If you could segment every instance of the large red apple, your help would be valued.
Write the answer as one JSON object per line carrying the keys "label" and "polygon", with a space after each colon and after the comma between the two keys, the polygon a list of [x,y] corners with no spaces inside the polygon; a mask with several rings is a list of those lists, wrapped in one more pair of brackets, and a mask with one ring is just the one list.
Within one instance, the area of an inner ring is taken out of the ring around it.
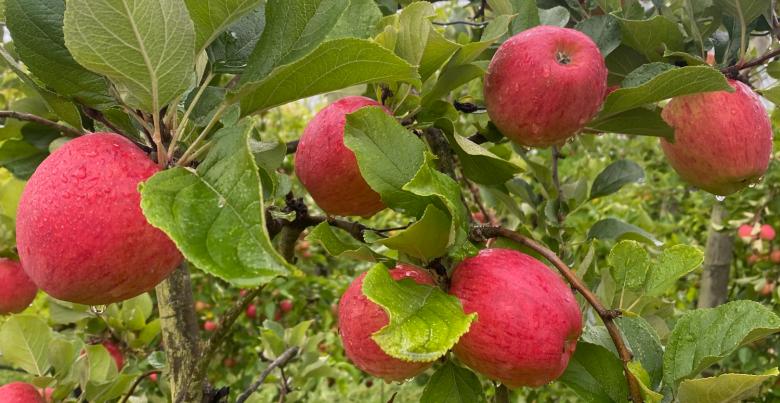
{"label": "large red apple", "polygon": [[0,315],[12,313],[19,313],[28,307],[34,299],[37,293],[38,289],[23,270],[19,263],[6,259],[0,258]]}
{"label": "large red apple", "polygon": [[674,128],[675,135],[674,144],[661,138],[661,145],[670,164],[685,181],[708,192],[718,195],[729,195],[759,180],[767,170],[772,150],[772,129],[767,113],[756,94],[746,85],[738,81],[728,80],[735,92],[720,91],[701,93],[683,96],[672,99],[662,112],[663,119]]}
{"label": "large red apple", "polygon": [[576,30],[549,26],[540,26],[522,32],[510,38],[500,46],[490,63],[484,82],[484,96],[489,116],[498,129],[508,138],[521,145],[535,147],[545,147],[562,143],[582,129],[598,112],[603,102],[607,86],[607,71],[604,60],[596,44],[586,35]]}
{"label": "large red apple", "polygon": [[581,312],[569,286],[550,269],[530,256],[509,249],[484,249],[476,256],[465,260],[457,266],[452,277],[450,292],[461,300],[465,313],[477,312],[477,318],[469,330],[458,342],[454,348],[455,355],[466,365],[492,379],[503,383],[512,388],[523,386],[538,387],[546,384],[559,377],[565,369],[574,350],[582,328]]}
{"label": "large red apple", "polygon": [[13,382],[0,387],[0,402],[7,403],[46,403],[40,392],[32,385],[21,382]]}
{"label": "large red apple", "polygon": [[379,194],[372,190],[361,175],[354,153],[344,145],[344,130],[346,122],[346,115],[366,106],[381,106],[375,101],[365,97],[351,96],[336,101],[319,112],[309,123],[305,129],[297,148],[295,160],[295,170],[298,177],[319,207],[331,215],[369,217],[385,207],[380,198]]}
{"label": "large red apple", "polygon": [[103,305],[128,299],[150,290],[169,275],[181,260],[181,255],[172,241],[161,231],[149,225],[141,210],[138,184],[159,171],[154,162],[129,140],[117,134],[97,133],[83,136],[68,142],[44,160],[27,183],[20,202],[17,220],[17,245],[23,268],[37,286],[50,295],[61,300],[90,305]]}
{"label": "large red apple", "polygon": [[[421,373],[431,366],[431,362],[408,362],[387,355],[376,343],[371,336],[389,323],[388,315],[382,308],[371,301],[363,294],[362,285],[366,273],[363,273],[352,282],[340,300],[338,310],[339,331],[347,357],[359,368],[372,375],[388,381],[401,381],[412,378]],[[418,284],[435,285],[429,274],[419,268],[404,264],[400,264],[389,272],[395,281],[410,278]]]}

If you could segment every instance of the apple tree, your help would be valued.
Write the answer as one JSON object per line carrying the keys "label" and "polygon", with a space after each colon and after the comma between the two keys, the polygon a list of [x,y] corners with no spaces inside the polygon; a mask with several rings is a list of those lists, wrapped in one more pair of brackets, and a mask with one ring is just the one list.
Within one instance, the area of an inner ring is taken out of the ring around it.
{"label": "apple tree", "polygon": [[0,401],[136,402],[397,401],[448,402],[468,401],[713,402],[776,398],[780,323],[776,310],[780,249],[772,246],[780,210],[773,136],[780,93],[780,23],[776,1],[751,0],[3,0],[4,27],[0,143],[0,316]]}

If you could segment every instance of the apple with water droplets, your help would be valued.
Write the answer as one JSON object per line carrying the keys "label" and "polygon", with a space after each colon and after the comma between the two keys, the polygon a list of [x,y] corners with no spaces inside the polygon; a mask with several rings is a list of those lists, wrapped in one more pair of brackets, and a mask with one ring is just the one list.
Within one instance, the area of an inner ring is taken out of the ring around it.
{"label": "apple with water droplets", "polygon": [[17,217],[17,244],[22,266],[33,282],[46,293],[60,300],[95,306],[108,304],[132,298],[152,289],[175,269],[182,258],[174,243],[161,231],[148,223],[140,208],[139,184],[159,171],[158,166],[140,149],[129,140],[119,135],[110,133],[96,133],[82,136],[67,143],[43,161],[29,180],[22,194]]}
{"label": "apple with water droplets", "polygon": [[21,312],[29,306],[35,298],[38,289],[23,270],[19,263],[8,259],[0,258],[0,315]]}
{"label": "apple with water droplets", "polygon": [[[363,292],[362,287],[366,273],[363,273],[354,280],[342,296],[338,308],[338,315],[339,331],[346,355],[358,368],[372,375],[388,381],[403,381],[414,377],[429,368],[433,363],[429,362],[409,362],[392,357],[384,352],[372,338],[373,334],[389,324],[389,317],[383,308],[368,299]],[[419,284],[434,285],[434,281],[429,274],[420,268],[405,264],[399,264],[388,272],[395,281],[408,278]]]}
{"label": "apple with water droplets", "polygon": [[354,153],[344,145],[344,131],[346,123],[346,115],[368,106],[382,106],[377,102],[366,97],[349,96],[332,103],[318,113],[307,125],[300,139],[295,156],[295,173],[319,207],[330,215],[345,216],[358,216],[369,217],[385,208],[378,193],[371,188],[362,176]]}
{"label": "apple with water droplets", "polygon": [[603,103],[607,87],[607,70],[604,59],[597,46],[590,37],[573,29],[548,26],[539,26],[522,32],[512,37],[501,45],[491,60],[484,82],[484,95],[487,111],[493,124],[509,139],[521,145],[531,147],[546,147],[562,143],[576,134],[596,115]]}
{"label": "apple with water droplets", "polygon": [[734,92],[720,91],[699,93],[673,98],[663,110],[662,117],[674,130],[674,140],[660,139],[661,146],[670,164],[683,180],[694,186],[716,195],[727,196],[757,182],[767,170],[772,150],[772,129],[768,115],[756,94],[743,82],[728,80]]}
{"label": "apple with water droplets", "polygon": [[453,350],[458,359],[472,369],[511,388],[524,386],[537,387],[544,385],[558,378],[566,368],[582,331],[582,318],[578,304],[569,286],[552,270],[534,258],[513,250],[495,248],[482,250],[478,255],[464,260],[454,269],[449,292],[460,300],[466,313],[476,313],[477,317],[466,334],[458,341]]}

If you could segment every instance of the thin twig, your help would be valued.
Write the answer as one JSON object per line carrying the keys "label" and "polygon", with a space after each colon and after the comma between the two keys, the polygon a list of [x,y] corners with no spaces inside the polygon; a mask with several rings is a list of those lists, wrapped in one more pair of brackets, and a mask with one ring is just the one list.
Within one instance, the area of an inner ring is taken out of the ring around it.
{"label": "thin twig", "polygon": [[107,119],[104,114],[100,111],[86,106],[82,106],[82,110],[85,115],[90,118],[101,123],[113,132],[128,137],[122,130]]}
{"label": "thin twig", "polygon": [[77,137],[82,135],[82,132],[69,126],[63,125],[58,123],[33,114],[14,111],[0,111],[0,118],[10,118],[23,121],[29,121],[50,127],[56,129],[68,137]]}
{"label": "thin twig", "polygon": [[434,25],[441,26],[462,25],[466,25],[480,28],[484,27],[489,24],[487,23],[489,22],[475,22],[467,21],[458,20],[454,21],[444,22],[437,21],[433,21],[432,24]]}
{"label": "thin twig", "polygon": [[276,359],[270,363],[268,367],[262,371],[256,382],[255,382],[246,390],[240,395],[236,401],[236,403],[243,403],[255,392],[260,388],[272,371],[274,369],[278,367],[282,367],[287,364],[290,360],[296,356],[299,351],[299,347],[295,346],[288,349]]}
{"label": "thin twig", "polygon": [[181,137],[181,134],[185,131],[190,120],[190,116],[196,106],[199,102],[208,85],[214,77],[214,73],[209,73],[209,75],[205,78],[184,114],[178,128],[174,133],[173,137],[168,149],[169,156],[174,154],[177,143]]}
{"label": "thin twig", "polygon": [[721,72],[725,75],[730,78],[734,78],[738,75],[739,71],[761,65],[774,58],[780,55],[780,48],[778,48],[754,59],[746,62],[740,62],[732,66],[727,67],[722,69]]}
{"label": "thin twig", "polygon": [[204,140],[206,136],[210,133],[211,129],[217,124],[225,111],[228,107],[228,104],[222,104],[215,112],[211,120],[196,139],[191,143],[187,150],[186,150],[177,164],[180,166],[185,166],[189,163],[191,158],[191,154],[197,150],[200,142]]}
{"label": "thin twig", "polygon": [[133,394],[135,390],[142,381],[153,374],[162,373],[158,370],[154,370],[145,373],[138,377],[131,386],[129,390],[122,399],[119,403],[128,403],[129,399]]}
{"label": "thin twig", "polygon": [[623,313],[619,310],[612,310],[605,308],[595,295],[554,252],[541,244],[516,232],[497,226],[479,226],[472,228],[470,235],[474,241],[482,241],[493,238],[502,237],[513,241],[528,247],[540,254],[552,264],[571,285],[575,289],[582,294],[585,299],[593,308],[601,318],[604,323],[621,359],[628,386],[631,400],[635,403],[642,403],[643,399],[638,381],[629,370],[628,365],[632,358],[631,353],[624,343],[621,332],[613,320]]}

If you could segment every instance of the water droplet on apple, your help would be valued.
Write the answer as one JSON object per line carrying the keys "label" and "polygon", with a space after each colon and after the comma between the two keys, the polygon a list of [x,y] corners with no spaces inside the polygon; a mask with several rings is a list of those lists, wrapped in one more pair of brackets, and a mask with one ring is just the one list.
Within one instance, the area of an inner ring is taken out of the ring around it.
{"label": "water droplet on apple", "polygon": [[96,315],[100,315],[104,313],[106,309],[106,305],[94,305],[89,307],[90,311],[90,312]]}
{"label": "water droplet on apple", "polygon": [[78,179],[84,179],[87,175],[86,168],[82,166],[78,168],[72,173],[72,176]]}

